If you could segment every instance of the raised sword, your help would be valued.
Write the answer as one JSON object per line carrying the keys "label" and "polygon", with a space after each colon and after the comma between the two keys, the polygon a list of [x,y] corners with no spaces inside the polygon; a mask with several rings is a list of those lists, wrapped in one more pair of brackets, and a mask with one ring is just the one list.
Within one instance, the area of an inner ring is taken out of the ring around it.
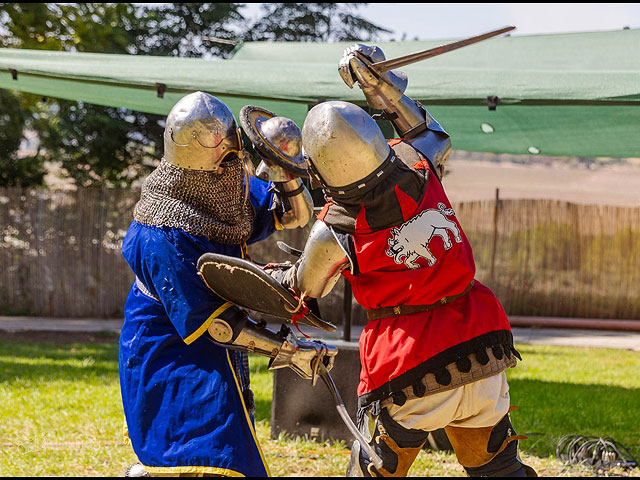
{"label": "raised sword", "polygon": [[400,57],[393,59],[386,60],[371,64],[370,68],[379,74],[430,58],[453,50],[467,46],[510,31],[515,29],[515,26],[507,26],[493,31],[433,48]]}

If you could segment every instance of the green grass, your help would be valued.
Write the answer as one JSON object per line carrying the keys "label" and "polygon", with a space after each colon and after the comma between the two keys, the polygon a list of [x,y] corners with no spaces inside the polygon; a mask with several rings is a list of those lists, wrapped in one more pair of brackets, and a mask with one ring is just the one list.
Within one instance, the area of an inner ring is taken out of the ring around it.
{"label": "green grass", "polygon": [[120,397],[116,343],[91,343],[85,344],[55,345],[39,343],[0,342],[0,404],[2,408],[0,423],[0,474],[27,476],[56,475],[121,475],[123,465],[135,459],[128,447],[124,448],[122,435],[123,415]]}
{"label": "green grass", "polygon": [[[136,461],[131,448],[123,443],[122,430],[123,419],[117,369],[117,346],[114,342],[60,345],[0,340],[0,474],[11,476],[63,475],[68,476],[96,475],[119,476],[126,465]],[[543,474],[557,476],[586,475],[590,472],[582,468],[566,468],[552,457],[558,439],[567,434],[610,436],[629,447],[635,457],[640,458],[640,430],[637,416],[640,411],[640,352],[615,350],[533,346],[519,346],[525,361],[509,372],[512,400],[520,408],[511,415],[518,433],[535,433],[521,443],[525,460]],[[253,389],[256,395],[256,430],[273,476],[344,476],[350,453],[343,443],[322,443],[284,436],[270,440],[271,373],[266,370],[266,358],[251,357]],[[464,472],[451,453],[422,451],[414,465],[412,475],[434,475],[463,476]]]}
{"label": "green grass", "polygon": [[640,459],[640,353],[621,350],[535,346],[521,346],[520,350],[525,361],[508,373],[512,402],[520,408],[512,413],[513,423],[520,432],[542,433],[544,435],[533,435],[522,444],[529,452],[541,455],[553,453],[559,439],[566,434],[592,435],[612,438],[628,447],[636,459]]}

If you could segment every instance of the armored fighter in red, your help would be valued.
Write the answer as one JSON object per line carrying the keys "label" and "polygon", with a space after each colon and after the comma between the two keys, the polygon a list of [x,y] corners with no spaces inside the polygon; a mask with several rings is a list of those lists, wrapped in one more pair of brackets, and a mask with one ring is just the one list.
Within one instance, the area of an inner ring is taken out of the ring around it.
{"label": "armored fighter in red", "polygon": [[391,120],[400,138],[387,142],[373,119],[361,107],[342,101],[323,102],[310,110],[301,133],[312,179],[322,186],[327,202],[311,232],[299,261],[287,272],[284,283],[308,299],[326,296],[342,274],[351,283],[356,300],[366,309],[369,321],[359,340],[362,368],[359,387],[359,425],[384,462],[382,468],[376,468],[357,440],[353,445],[349,476],[406,476],[429,432],[444,427],[460,462],[470,476],[536,476],[535,472],[518,459],[518,439],[509,419],[510,399],[505,370],[517,364],[510,325],[503,308],[491,290],[476,280],[472,249],[440,181],[452,146],[448,135],[421,105],[404,95],[408,80],[401,72],[376,69],[375,64],[386,60],[380,48],[356,45],[346,50],[339,64],[340,75],[350,88],[357,83],[372,108],[382,110]]}

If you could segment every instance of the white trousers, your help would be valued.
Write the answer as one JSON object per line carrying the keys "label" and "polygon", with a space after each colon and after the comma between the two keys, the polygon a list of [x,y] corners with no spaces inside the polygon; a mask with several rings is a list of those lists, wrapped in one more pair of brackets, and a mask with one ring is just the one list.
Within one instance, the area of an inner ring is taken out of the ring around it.
{"label": "white trousers", "polygon": [[507,414],[510,404],[509,388],[505,372],[497,374],[451,390],[427,396],[408,400],[402,406],[390,405],[387,409],[392,419],[405,428],[432,431],[443,428],[448,425],[459,427],[476,428],[494,426]]}

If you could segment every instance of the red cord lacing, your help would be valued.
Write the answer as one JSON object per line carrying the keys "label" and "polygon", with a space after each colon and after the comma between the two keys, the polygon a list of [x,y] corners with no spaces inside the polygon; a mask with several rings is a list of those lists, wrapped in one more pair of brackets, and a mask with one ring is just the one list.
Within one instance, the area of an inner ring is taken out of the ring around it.
{"label": "red cord lacing", "polygon": [[298,321],[302,319],[310,311],[304,300],[305,295],[304,292],[300,298],[295,297],[298,301],[298,305],[295,310],[292,311],[293,315],[291,321],[298,331],[306,338],[311,338],[303,332],[298,325]]}

